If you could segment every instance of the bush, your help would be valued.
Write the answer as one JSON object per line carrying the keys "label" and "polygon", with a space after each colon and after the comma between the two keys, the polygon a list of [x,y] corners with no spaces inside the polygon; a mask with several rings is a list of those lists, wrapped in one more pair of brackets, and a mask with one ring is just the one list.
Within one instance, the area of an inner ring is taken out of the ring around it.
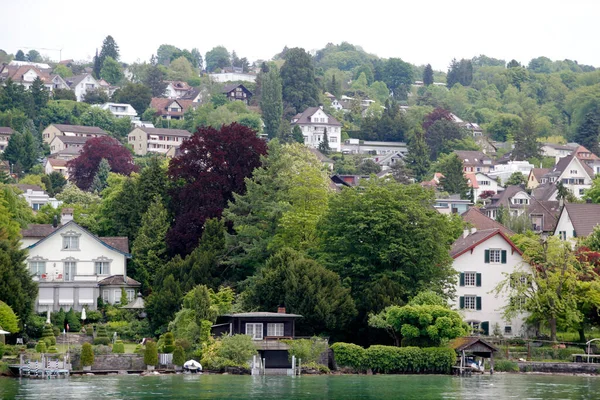
{"label": "bush", "polygon": [[290,348],[288,352],[291,360],[292,355],[302,360],[303,364],[318,363],[322,354],[328,350],[328,345],[326,340],[316,337],[309,339],[288,340],[284,341]]}
{"label": "bush", "polygon": [[254,344],[252,338],[248,335],[239,334],[237,335],[227,336],[221,339],[221,345],[217,351],[217,355],[233,362],[237,366],[247,367],[248,363],[257,352],[256,346]]}
{"label": "bush", "polygon": [[28,318],[27,322],[26,333],[29,337],[35,338],[39,338],[42,336],[45,325],[46,318],[38,315],[33,315]]}
{"label": "bush", "polygon": [[519,367],[517,363],[512,361],[506,360],[497,360],[494,366],[494,370],[498,372],[519,372]]}
{"label": "bush", "polygon": [[147,341],[146,344],[144,354],[144,362],[146,365],[150,365],[154,366],[158,364],[158,352],[157,345],[155,342],[151,341]]}
{"label": "bush", "polygon": [[571,354],[581,354],[585,351],[576,347],[559,348],[543,347],[531,347],[531,357],[538,360],[552,360],[571,361],[572,359]]}
{"label": "bush", "polygon": [[1,341],[0,344],[0,359],[2,359],[2,358],[5,353],[5,346]]}
{"label": "bush", "polygon": [[66,314],[65,317],[67,322],[69,326],[69,331],[74,332],[78,332],[81,330],[80,313],[75,311],[71,308]]}
{"label": "bush", "polygon": [[92,349],[92,347],[90,343],[85,343],[82,345],[81,356],[81,362],[82,366],[89,366],[93,365],[94,361],[94,353]]}
{"label": "bush", "polygon": [[139,344],[135,346],[134,353],[136,354],[143,355],[145,351],[145,349]]}
{"label": "bush", "polygon": [[174,349],[175,349],[174,338],[173,333],[169,332],[168,332],[163,335],[164,344],[162,348],[162,352],[167,353],[173,353]]}
{"label": "bush", "polygon": [[110,343],[110,339],[108,336],[105,325],[97,325],[96,337],[94,340],[94,345],[109,345]]}
{"label": "bush", "polygon": [[173,352],[173,358],[172,363],[177,366],[182,366],[185,362],[185,355],[184,350],[182,346],[176,346]]}
{"label": "bush", "polygon": [[334,353],[336,364],[340,367],[347,367],[357,371],[361,371],[366,370],[366,362],[365,349],[355,344],[338,342],[332,345],[331,347]]}
{"label": "bush", "polygon": [[112,350],[113,353],[122,354],[126,353],[125,352],[125,348],[123,343],[121,340],[117,340],[115,344],[113,345]]}
{"label": "bush", "polygon": [[86,322],[89,323],[95,323],[101,321],[102,317],[102,313],[98,311],[90,310],[92,311],[86,310]]}
{"label": "bush", "polygon": [[97,345],[93,346],[93,351],[95,355],[106,355],[111,353],[111,347],[107,345]]}
{"label": "bush", "polygon": [[58,353],[58,351],[56,347],[57,346],[50,346],[48,350],[47,349],[47,353],[54,354]]}
{"label": "bush", "polygon": [[53,326],[49,324],[46,324],[43,331],[42,336],[42,340],[46,343],[47,347],[56,345],[56,339],[54,335]]}
{"label": "bush", "polygon": [[37,353],[45,353],[47,349],[46,344],[47,343],[43,340],[40,340],[37,344],[35,348],[35,349]]}

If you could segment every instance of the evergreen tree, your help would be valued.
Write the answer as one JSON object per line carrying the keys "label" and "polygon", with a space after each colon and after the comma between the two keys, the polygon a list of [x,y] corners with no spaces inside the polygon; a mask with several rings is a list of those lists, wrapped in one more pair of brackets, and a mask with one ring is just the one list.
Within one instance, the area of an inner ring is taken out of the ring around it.
{"label": "evergreen tree", "polygon": [[575,142],[585,147],[593,153],[600,156],[599,136],[600,134],[600,121],[599,114],[595,112],[590,112],[585,115],[583,123],[578,127],[574,138]]}
{"label": "evergreen tree", "polygon": [[15,60],[18,61],[26,61],[25,55],[23,51],[19,49],[16,53],[15,56]]}
{"label": "evergreen tree", "polygon": [[165,76],[161,69],[154,65],[150,67],[143,83],[150,89],[152,93],[152,97],[161,97],[164,95],[166,88],[168,84],[164,82]]}
{"label": "evergreen tree", "polygon": [[36,115],[38,115],[40,112],[46,105],[49,99],[49,95],[47,90],[44,85],[44,83],[39,76],[33,81],[30,90],[31,96],[33,100]]}
{"label": "evergreen tree", "polygon": [[424,70],[423,75],[423,84],[426,86],[432,85],[434,82],[433,70],[430,64],[427,64],[427,65]]}
{"label": "evergreen tree", "polygon": [[418,129],[413,135],[409,143],[409,151],[405,161],[407,169],[411,170],[417,182],[421,182],[428,173],[430,165],[429,157],[430,151],[425,140],[425,135],[422,130]]}
{"label": "evergreen tree", "polygon": [[[179,284],[171,273],[164,280],[159,290],[154,291],[151,295],[147,297],[146,308],[151,329],[156,334],[161,334],[165,332],[169,322],[181,307],[181,303],[183,298],[183,293]],[[181,262],[181,258],[177,257],[168,263]]]}
{"label": "evergreen tree", "polygon": [[110,57],[116,61],[120,59],[119,48],[112,36],[109,35],[104,39],[100,54],[100,56],[103,62],[108,57]]}
{"label": "evergreen tree", "polygon": [[301,128],[297,125],[295,125],[292,130],[292,135],[293,141],[303,144],[304,144],[304,136],[303,136]]}
{"label": "evergreen tree", "polygon": [[105,187],[107,186],[108,176],[110,172],[110,166],[108,162],[105,158],[102,158],[100,162],[96,173],[93,179],[92,184],[90,188],[93,193],[100,194]]}
{"label": "evergreen tree", "polygon": [[531,158],[536,158],[540,156],[541,144],[538,140],[537,133],[536,118],[534,114],[528,113],[522,117],[522,125],[520,130],[515,134],[514,141],[514,148],[512,154],[512,159],[522,161]]}
{"label": "evergreen tree", "polygon": [[103,61],[100,57],[98,53],[98,49],[96,49],[96,53],[93,59],[93,72],[94,76],[98,79],[100,78],[100,72],[102,67],[102,63]]}
{"label": "evergreen tree", "polygon": [[468,182],[463,173],[463,164],[459,157],[454,152],[441,159],[438,166],[439,170],[444,176],[440,180],[441,189],[451,194],[459,194],[462,199],[467,199],[469,190],[468,186]]}
{"label": "evergreen tree", "polygon": [[330,149],[329,142],[327,133],[327,129],[325,127],[323,134],[323,139],[319,144],[318,148],[322,153],[328,155],[331,151],[331,147]]}
{"label": "evergreen tree", "polygon": [[327,90],[332,94],[338,98],[341,96],[342,92],[341,82],[337,79],[335,74],[333,74],[331,79],[329,83],[328,84]]}
{"label": "evergreen tree", "polygon": [[281,79],[277,68],[274,64],[267,73],[263,75],[262,84],[262,93],[260,103],[264,124],[265,124],[264,131],[270,139],[274,138],[279,131],[283,112],[282,87]]}
{"label": "evergreen tree", "polygon": [[293,48],[288,50],[285,56],[285,62],[281,69],[281,75],[283,91],[283,101],[293,114],[302,112],[309,107],[313,107],[318,105],[319,92],[315,77],[315,72],[311,56],[303,48]]}

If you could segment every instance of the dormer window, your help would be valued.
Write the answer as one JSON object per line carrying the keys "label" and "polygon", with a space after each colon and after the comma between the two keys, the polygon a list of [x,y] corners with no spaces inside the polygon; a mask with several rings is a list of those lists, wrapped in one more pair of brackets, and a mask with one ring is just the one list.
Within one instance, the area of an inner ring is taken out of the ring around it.
{"label": "dormer window", "polygon": [[62,250],[79,250],[79,237],[82,235],[77,232],[73,231],[69,231],[63,234],[62,235],[63,239],[62,244]]}

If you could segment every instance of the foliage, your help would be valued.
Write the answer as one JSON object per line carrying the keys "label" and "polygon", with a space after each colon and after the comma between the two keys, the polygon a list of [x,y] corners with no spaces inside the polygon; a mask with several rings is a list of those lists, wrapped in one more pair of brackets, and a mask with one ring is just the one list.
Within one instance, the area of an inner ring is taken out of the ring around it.
{"label": "foliage", "polygon": [[3,159],[9,161],[13,166],[13,171],[20,175],[30,171],[34,165],[36,165],[38,161],[39,151],[38,144],[31,132],[28,130],[22,133],[18,132],[13,133],[2,155]]}
{"label": "foliage", "polygon": [[173,352],[173,357],[172,361],[174,365],[178,366],[182,366],[185,362],[185,355],[184,350],[182,346],[175,346],[175,348]]}
{"label": "foliage", "polygon": [[459,61],[453,59],[447,74],[447,87],[452,88],[455,84],[459,83],[463,86],[468,86],[472,84],[473,78],[473,66],[471,60],[463,59]]}
{"label": "foliage", "polygon": [[80,317],[80,313],[76,312],[71,308],[65,315],[66,322],[69,324],[69,330],[72,332],[79,332],[81,329]]}
{"label": "foliage", "polygon": [[261,90],[260,106],[265,127],[265,132],[270,140],[275,137],[279,131],[283,112],[282,87],[282,83],[279,71],[276,66],[272,66],[267,73],[263,74]]}
{"label": "foliage", "polygon": [[182,56],[172,61],[168,70],[167,75],[169,79],[174,80],[186,81],[192,78],[196,75],[194,71],[193,67],[189,60]]}
{"label": "foliage", "polygon": [[424,70],[423,75],[423,83],[426,87],[434,83],[433,69],[432,68],[430,64],[427,64],[427,65]]}
{"label": "foliage", "polygon": [[102,67],[100,73],[100,78],[104,79],[109,83],[113,85],[117,85],[124,77],[124,75],[120,64],[116,60],[109,56],[107,56],[102,63]]}
{"label": "foliage", "polygon": [[107,186],[107,182],[110,171],[110,166],[108,162],[105,158],[102,158],[98,166],[98,168],[91,185],[90,189],[93,193],[100,194],[105,187]]}
{"label": "foliage", "polygon": [[328,350],[327,340],[317,337],[313,337],[309,339],[304,339],[288,340],[284,341],[289,347],[288,353],[290,360],[293,355],[297,359],[301,359],[303,364],[305,365],[309,363],[318,363],[322,354]]}
{"label": "foliage", "polygon": [[56,338],[55,338],[53,329],[51,324],[46,324],[43,331],[42,336],[42,340],[47,343],[46,344],[47,346],[51,346],[56,345]]}
{"label": "foliage", "polygon": [[319,93],[315,78],[314,67],[310,56],[303,48],[292,48],[287,51],[284,57],[285,62],[281,69],[280,73],[282,82],[282,91],[285,107],[294,110],[290,112],[286,112],[286,114],[294,114],[302,112],[307,108],[317,106],[318,104]]}
{"label": "foliage", "polygon": [[258,353],[251,337],[247,335],[240,334],[236,335],[226,336],[221,339],[221,345],[216,352],[218,356],[231,361],[237,366],[247,366],[252,357]]}
{"label": "foliage", "polygon": [[85,343],[82,345],[81,356],[81,365],[84,366],[89,366],[93,365],[94,361],[94,355],[92,347],[93,346],[89,343]]}
{"label": "foliage", "polygon": [[362,371],[366,369],[367,360],[364,348],[355,344],[349,343],[337,342],[332,345],[331,348],[334,354],[336,364],[340,367],[347,367],[357,371]]}
{"label": "foliage", "polygon": [[19,330],[18,324],[19,320],[17,316],[13,311],[9,305],[2,301],[0,301],[0,328],[9,332],[14,333],[18,332]]}
{"label": "foliage", "polygon": [[[145,86],[149,88],[151,93],[151,97],[160,97],[164,95],[167,87],[168,83],[164,82],[166,77],[164,72],[157,66],[153,65],[149,69],[143,82]],[[139,112],[138,110],[138,114],[141,115]]]}
{"label": "foliage", "polygon": [[35,349],[37,353],[46,353],[47,348],[46,343],[44,340],[40,340],[36,345]]}
{"label": "foliage", "polygon": [[410,85],[414,82],[412,66],[409,64],[398,58],[390,58],[384,63],[381,79],[387,86],[393,94],[394,97],[398,99],[402,99],[406,98],[407,94],[410,89]]}
{"label": "foliage", "polygon": [[133,163],[131,153],[115,139],[107,136],[90,139],[85,143],[79,157],[72,160],[67,163],[68,168],[72,168],[71,179],[76,183],[78,187],[84,190],[90,188],[95,174],[102,159],[106,159],[110,166],[112,172],[125,175],[129,175],[138,169]]}
{"label": "foliage", "polygon": [[443,174],[443,176],[440,180],[441,191],[442,190],[451,194],[459,194],[462,200],[468,197],[468,189],[469,191],[467,180],[463,173],[463,164],[457,154],[454,153],[440,157],[440,158],[437,164],[437,170]]}
{"label": "foliage", "polygon": [[113,344],[112,351],[113,353],[118,354],[124,354],[125,352],[125,347],[122,341],[123,340],[118,340]]}
{"label": "foliage", "polygon": [[407,347],[402,348],[378,345],[374,345],[365,350],[365,356],[368,361],[368,365],[374,373],[426,373],[449,374],[456,360],[456,355],[454,349],[434,347],[429,348]]}
{"label": "foliage", "polygon": [[222,46],[217,46],[212,49],[206,53],[205,57],[206,67],[207,72],[214,72],[218,69],[222,69],[230,65],[230,55],[226,48]]}
{"label": "foliage", "polygon": [[523,185],[527,183],[526,180],[525,176],[520,172],[514,172],[508,179],[505,183],[506,186],[515,185]]}
{"label": "foliage", "polygon": [[153,340],[148,340],[145,345],[144,356],[144,364],[154,366],[158,364],[158,351],[156,342],[152,341]]}
{"label": "foliage", "polygon": [[266,143],[257,137],[254,131],[244,126],[235,123],[222,126],[219,130],[209,127],[202,127],[188,140],[181,145],[181,155],[171,160],[169,168],[169,176],[177,185],[171,192],[171,203],[174,213],[174,223],[167,235],[168,246],[173,252],[187,254],[195,248],[201,235],[204,222],[209,218],[219,217],[227,202],[233,198],[233,193],[243,194],[245,190],[245,178],[250,176],[253,170],[260,165],[260,156],[266,152]]}
{"label": "foliage", "polygon": [[97,325],[96,332],[96,336],[93,341],[94,345],[106,345],[110,344],[111,341],[107,334],[106,325]]}
{"label": "foliage", "polygon": [[515,362],[508,360],[496,360],[494,363],[494,371],[501,372],[519,372],[519,365]]}
{"label": "foliage", "polygon": [[103,104],[109,101],[109,98],[105,91],[99,88],[87,90],[83,97],[82,101],[86,103],[91,105],[98,104]]}
{"label": "foliage", "polygon": [[[596,155],[600,154],[599,138],[600,132],[600,118],[597,112],[590,112],[586,114],[584,119],[577,129],[576,133],[573,139],[575,141],[589,150]],[[600,105],[597,110],[600,111]]]}
{"label": "foliage", "polygon": [[428,173],[430,164],[429,157],[430,151],[425,140],[424,131],[418,128],[413,134],[409,140],[408,146],[409,150],[407,157],[406,155],[405,163],[406,167],[411,170],[417,182],[421,182]]}
{"label": "foliage", "polygon": [[163,335],[164,341],[163,352],[166,353],[171,353],[175,350],[174,337],[172,332],[168,332]]}
{"label": "foliage", "polygon": [[113,96],[113,101],[120,103],[130,104],[136,111],[138,115],[142,115],[150,105],[152,98],[152,90],[148,87],[142,84],[138,84],[129,82],[124,86],[117,90]]}

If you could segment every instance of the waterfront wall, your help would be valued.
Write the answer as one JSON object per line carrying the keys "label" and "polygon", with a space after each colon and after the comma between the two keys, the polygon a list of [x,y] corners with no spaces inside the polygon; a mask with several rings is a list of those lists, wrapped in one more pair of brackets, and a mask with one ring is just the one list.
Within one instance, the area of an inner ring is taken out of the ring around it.
{"label": "waterfront wall", "polygon": [[[115,371],[120,370],[135,371],[146,370],[146,366],[144,363],[142,355],[134,354],[108,354],[104,355],[95,355],[94,362],[92,366],[92,371],[111,370]],[[73,368],[77,371],[82,369],[80,362],[79,355],[73,357]]]}
{"label": "waterfront wall", "polygon": [[577,374],[579,373],[596,374],[600,373],[600,364],[588,363],[558,362],[554,363],[550,362],[518,362],[520,372],[533,372],[556,373],[562,373]]}

